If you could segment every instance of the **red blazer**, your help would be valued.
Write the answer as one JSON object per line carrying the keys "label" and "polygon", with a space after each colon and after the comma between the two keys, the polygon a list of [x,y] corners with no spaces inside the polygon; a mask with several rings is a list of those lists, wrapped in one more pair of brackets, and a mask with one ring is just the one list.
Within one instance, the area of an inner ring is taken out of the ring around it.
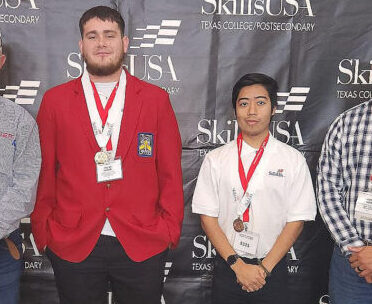
{"label": "red blazer", "polygon": [[[177,123],[167,93],[156,86],[143,82],[127,73],[126,97],[117,150],[117,156],[122,158],[123,179],[104,183],[97,183],[94,156],[99,149],[93,133],[80,78],[55,87],[47,91],[43,98],[37,118],[39,128],[42,153],[42,165],[35,208],[31,216],[32,231],[38,248],[43,249],[46,245],[61,258],[73,262],[80,262],[90,254],[98,239],[107,217],[116,235],[129,257],[135,261],[142,261],[166,249],[170,245],[173,249],[179,241],[183,215],[183,200],[181,158],[181,142]],[[151,133],[153,137],[153,156],[144,158],[138,154],[139,133]]]}

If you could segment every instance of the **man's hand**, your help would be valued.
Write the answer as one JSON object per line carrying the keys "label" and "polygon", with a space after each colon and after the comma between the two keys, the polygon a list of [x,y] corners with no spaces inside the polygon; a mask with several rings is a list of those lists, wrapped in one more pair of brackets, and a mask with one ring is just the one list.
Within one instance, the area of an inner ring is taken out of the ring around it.
{"label": "man's hand", "polygon": [[372,274],[365,276],[365,279],[367,283],[372,283]]}
{"label": "man's hand", "polygon": [[243,290],[250,292],[256,291],[263,287],[266,283],[265,279],[266,275],[263,269],[257,265],[246,264],[243,260],[239,259],[235,264],[231,266],[232,270],[236,273],[237,282],[241,285]]}
{"label": "man's hand", "polygon": [[349,260],[351,267],[358,273],[360,277],[364,277],[368,283],[372,283],[372,246],[365,246],[361,247],[349,247],[349,250],[353,252]]}

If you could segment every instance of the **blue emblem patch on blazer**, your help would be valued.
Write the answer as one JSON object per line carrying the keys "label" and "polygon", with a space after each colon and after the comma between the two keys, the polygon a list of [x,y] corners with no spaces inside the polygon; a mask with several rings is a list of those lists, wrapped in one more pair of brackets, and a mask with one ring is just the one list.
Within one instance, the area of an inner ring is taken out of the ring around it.
{"label": "blue emblem patch on blazer", "polygon": [[138,156],[143,157],[152,157],[153,155],[153,134],[151,133],[138,133],[138,149],[137,147]]}

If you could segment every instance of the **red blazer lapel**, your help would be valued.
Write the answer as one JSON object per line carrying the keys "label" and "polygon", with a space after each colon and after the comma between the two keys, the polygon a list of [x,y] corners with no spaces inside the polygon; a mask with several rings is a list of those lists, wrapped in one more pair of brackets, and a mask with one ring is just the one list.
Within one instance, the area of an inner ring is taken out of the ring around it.
{"label": "red blazer lapel", "polygon": [[116,155],[121,156],[123,160],[127,154],[136,129],[141,108],[142,104],[142,100],[139,97],[139,93],[140,89],[134,77],[132,76],[125,70],[126,74],[126,86],[125,99],[124,110],[121,125],[119,138],[117,151]]}
{"label": "red blazer lapel", "polygon": [[100,150],[95,138],[91,124],[91,123],[83,89],[81,82],[81,77],[75,80],[75,88],[74,86],[75,100],[70,103],[71,108],[71,112],[75,117],[75,119],[79,122],[84,134],[87,136],[89,142],[92,149],[97,152]]}

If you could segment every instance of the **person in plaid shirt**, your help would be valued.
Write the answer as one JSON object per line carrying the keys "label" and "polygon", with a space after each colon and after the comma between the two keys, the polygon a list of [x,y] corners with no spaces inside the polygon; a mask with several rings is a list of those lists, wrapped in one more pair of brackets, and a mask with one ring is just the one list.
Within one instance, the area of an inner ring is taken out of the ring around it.
{"label": "person in plaid shirt", "polygon": [[368,101],[350,109],[341,114],[332,124],[324,140],[318,166],[318,173],[317,188],[319,211],[335,242],[335,246],[331,261],[330,270],[329,289],[331,304],[370,303],[372,299],[372,248],[371,244],[372,236],[372,188],[371,184],[372,172],[372,101]]}

